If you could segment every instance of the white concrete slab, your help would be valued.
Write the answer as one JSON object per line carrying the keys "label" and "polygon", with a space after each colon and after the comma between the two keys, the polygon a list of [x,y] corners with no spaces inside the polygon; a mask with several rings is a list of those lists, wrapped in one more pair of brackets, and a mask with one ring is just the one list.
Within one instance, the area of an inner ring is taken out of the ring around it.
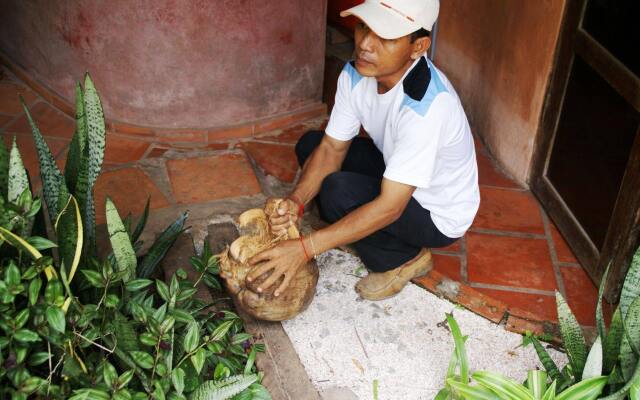
{"label": "white concrete slab", "polygon": [[[398,295],[393,298],[377,302],[361,300],[353,290],[358,278],[354,275],[363,270],[360,260],[349,253],[333,250],[319,256],[320,277],[315,298],[307,310],[293,320],[282,323],[313,383],[320,392],[331,393],[336,388],[349,389],[360,399],[373,399],[374,380],[378,385],[379,400],[431,400],[442,386],[453,347],[453,341],[445,321],[445,313],[453,311],[463,333],[470,336],[466,345],[471,370],[489,369],[521,381],[525,380],[527,370],[538,367],[539,363],[532,347],[520,348],[521,336],[507,331],[485,319],[442,299],[411,283]],[[563,366],[566,362],[566,356],[552,350],[552,357]]]}

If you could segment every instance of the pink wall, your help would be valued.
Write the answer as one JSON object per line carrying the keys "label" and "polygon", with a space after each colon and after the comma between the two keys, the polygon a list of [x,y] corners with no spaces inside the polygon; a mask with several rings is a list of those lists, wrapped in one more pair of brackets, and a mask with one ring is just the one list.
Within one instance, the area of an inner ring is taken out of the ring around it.
{"label": "pink wall", "polygon": [[475,133],[482,137],[491,151],[511,174],[521,182],[525,182],[529,175],[532,153],[553,61],[565,0],[442,0],[441,4],[435,63],[443,69],[458,91]]}
{"label": "pink wall", "polygon": [[0,17],[0,49],[14,62],[20,65],[35,79],[66,99],[73,101],[74,85],[86,70],[90,72],[100,92],[107,118],[132,124],[157,127],[201,128],[231,125],[288,112],[320,102],[323,76],[326,0],[111,0],[107,1],[75,0],[4,0]]}

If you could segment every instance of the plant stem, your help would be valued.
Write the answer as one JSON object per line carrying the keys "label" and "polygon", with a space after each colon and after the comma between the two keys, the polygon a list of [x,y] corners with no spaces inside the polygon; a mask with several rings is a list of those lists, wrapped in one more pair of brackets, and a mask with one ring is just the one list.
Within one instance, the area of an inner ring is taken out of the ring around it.
{"label": "plant stem", "polygon": [[111,350],[87,338],[78,332],[74,330],[74,334],[78,336],[88,342],[94,345],[110,354],[111,354],[114,352],[115,348]]}
{"label": "plant stem", "polygon": [[[48,359],[49,370],[50,372],[49,377],[51,377],[52,371],[52,356],[50,343],[47,339]],[[47,395],[49,394],[51,385],[51,381],[49,379],[49,385],[47,385]]]}
{"label": "plant stem", "polygon": [[[111,278],[110,275],[105,284],[105,287],[102,298],[100,300],[96,308],[96,311],[100,309],[102,303],[106,298],[108,290],[110,285]],[[105,311],[102,315],[101,327],[100,332],[103,332],[106,318],[106,313]]]}
{"label": "plant stem", "polygon": [[197,288],[198,285],[203,278],[207,270],[207,268],[205,267],[196,281],[193,285],[193,288]]}
{"label": "plant stem", "polygon": [[101,307],[102,303],[106,298],[107,293],[110,283],[110,277],[109,277],[106,282],[102,297],[101,298],[96,307],[96,312]]}
{"label": "plant stem", "polygon": [[155,373],[159,357],[160,352],[160,348],[159,347],[162,336],[162,334],[160,334],[158,340],[155,346],[155,352],[154,361],[151,378],[151,380],[152,382],[155,376]]}
{"label": "plant stem", "polygon": [[49,382],[49,386],[51,385],[52,379],[53,376],[59,366],[60,366],[64,359],[65,353],[62,353],[62,354],[58,362],[57,362],[55,366],[50,372],[48,376],[47,381]]}

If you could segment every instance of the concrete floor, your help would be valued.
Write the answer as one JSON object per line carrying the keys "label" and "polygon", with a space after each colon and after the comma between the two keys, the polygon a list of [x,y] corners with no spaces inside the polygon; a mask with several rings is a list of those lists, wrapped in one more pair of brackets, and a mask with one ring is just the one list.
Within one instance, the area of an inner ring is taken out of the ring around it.
{"label": "concrete floor", "polygon": [[[397,297],[377,302],[359,299],[353,288],[363,270],[360,260],[351,254],[336,249],[319,256],[320,276],[314,301],[306,311],[292,320],[283,322],[283,326],[312,382],[325,399],[373,399],[373,384],[378,381],[378,400],[431,400],[442,386],[453,347],[453,340],[445,320],[445,313],[453,311],[463,333],[470,336],[466,344],[471,370],[489,369],[521,381],[525,380],[527,371],[540,366],[532,346],[525,349],[519,346],[523,337],[505,330],[500,326],[440,298],[411,283]],[[567,362],[565,355],[551,350],[552,357],[563,365]]]}

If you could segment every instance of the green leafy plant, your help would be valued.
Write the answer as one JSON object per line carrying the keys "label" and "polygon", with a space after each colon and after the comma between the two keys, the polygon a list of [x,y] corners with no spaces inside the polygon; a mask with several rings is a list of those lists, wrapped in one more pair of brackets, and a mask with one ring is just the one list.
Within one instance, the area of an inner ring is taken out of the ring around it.
{"label": "green leafy plant", "polygon": [[[60,269],[52,267],[52,258],[44,256],[25,240],[1,227],[0,238],[18,249],[19,263],[13,258],[2,258],[4,277],[0,282],[0,324],[3,334],[0,338],[0,394],[19,399],[34,395],[73,399],[96,398],[160,398],[183,399],[188,393],[192,399],[270,399],[268,392],[258,383],[260,376],[255,373],[255,355],[262,347],[251,343],[252,336],[242,332],[242,323],[238,316],[230,311],[202,312],[210,306],[195,298],[196,285],[187,279],[185,270],[178,270],[168,282],[135,277],[125,282],[124,277],[129,271],[116,268],[107,258],[101,265],[102,271],[79,270],[99,293],[97,303],[83,303],[70,291],[68,279]],[[206,266],[201,272],[201,277],[210,275],[217,266],[215,257],[209,255],[209,259],[198,258],[198,262]],[[51,267],[55,274],[47,281],[44,271]],[[75,213],[79,214],[79,207],[74,203]]]}
{"label": "green leafy plant", "polygon": [[200,274],[195,283],[188,280],[186,271],[180,269],[165,280],[157,275],[157,266],[183,229],[187,214],[182,215],[161,233],[144,256],[137,256],[149,211],[149,201],[134,229],[131,216],[122,219],[114,203],[108,198],[105,207],[111,252],[100,260],[95,247],[95,220],[92,188],[100,172],[104,151],[104,120],[98,94],[87,74],[84,89],[77,85],[77,122],[64,173],[60,172],[48,148],[25,106],[37,147],[44,197],[55,241],[32,235],[32,228],[42,209],[42,202],[31,195],[28,176],[14,142],[10,154],[0,141],[0,207],[3,215],[0,221],[0,398],[101,399],[207,399],[261,400],[271,399],[255,369],[256,353],[264,350],[262,345],[252,343],[252,337],[243,331],[242,322],[234,312],[215,309],[216,304],[205,304],[194,295],[200,282],[219,290],[217,259],[206,246],[202,254],[191,258],[191,265]]}
{"label": "green leafy plant", "polygon": [[542,345],[532,334],[526,334],[524,341],[525,346],[532,343],[545,369],[552,379],[558,379],[558,391],[576,382],[598,375],[608,375],[609,379],[603,392],[608,395],[605,399],[621,399],[630,394],[633,385],[640,381],[640,247],[634,255],[623,285],[619,304],[612,317],[608,332],[605,326],[602,305],[603,292],[608,274],[607,268],[600,284],[596,314],[598,336],[589,350],[577,320],[566,302],[560,293],[556,293],[556,298],[561,336],[570,362],[561,371],[551,359]]}
{"label": "green leafy plant", "polygon": [[546,371],[530,370],[525,385],[496,373],[485,371],[476,371],[469,376],[468,365],[464,344],[466,340],[452,314],[446,314],[447,320],[454,339],[455,346],[447,374],[444,388],[438,394],[434,400],[458,399],[481,400],[590,400],[598,398],[608,381],[608,376],[595,376],[587,378],[556,393],[558,380],[552,379],[550,384]]}

